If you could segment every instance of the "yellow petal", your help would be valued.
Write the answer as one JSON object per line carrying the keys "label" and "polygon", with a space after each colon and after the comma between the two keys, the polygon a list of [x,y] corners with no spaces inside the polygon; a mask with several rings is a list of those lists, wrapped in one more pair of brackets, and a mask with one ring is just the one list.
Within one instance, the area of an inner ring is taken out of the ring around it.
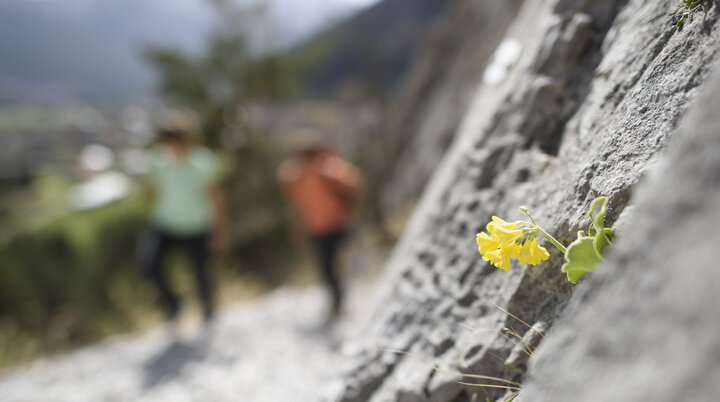
{"label": "yellow petal", "polygon": [[510,258],[517,258],[518,255],[521,248],[519,244],[515,243],[512,243],[508,245],[501,248],[501,253],[509,257]]}
{"label": "yellow petal", "polygon": [[549,254],[544,247],[538,246],[536,237],[531,240],[526,241],[521,248],[519,252],[518,259],[521,263],[528,265],[536,265],[542,261],[549,259]]}
{"label": "yellow petal", "polygon": [[482,255],[482,259],[486,261],[491,262],[494,266],[494,261],[498,258],[500,251],[499,249],[495,249],[497,250],[487,252]]}
{"label": "yellow petal", "polygon": [[523,236],[523,231],[518,229],[508,229],[502,226],[495,226],[494,231],[492,234],[494,238],[496,238],[501,248],[509,245],[515,244],[517,240]]}
{"label": "yellow petal", "polygon": [[549,252],[543,247],[538,245],[537,243],[537,239],[535,238],[533,239],[533,243],[531,246],[531,254],[533,257],[537,262],[533,263],[533,266],[541,261],[549,259]]}
{"label": "yellow petal", "polygon": [[507,225],[507,222],[496,216],[492,216],[492,220],[486,225],[486,229],[492,234],[497,226],[503,227]]}
{"label": "yellow petal", "polygon": [[523,224],[523,222],[521,221],[511,222],[507,222],[500,218],[496,216],[492,216],[492,222],[509,230],[516,229],[520,228]]}
{"label": "yellow petal", "polygon": [[497,240],[493,238],[486,233],[482,232],[477,234],[476,239],[478,246],[478,250],[480,254],[485,254],[492,251],[496,250],[499,246]]}
{"label": "yellow petal", "polygon": [[507,222],[500,218],[496,216],[492,216],[492,222],[493,222],[497,224],[503,225],[503,226],[507,225]]}
{"label": "yellow petal", "polygon": [[514,243],[507,246],[500,248],[497,253],[493,253],[491,263],[499,268],[509,272],[510,264],[511,259],[516,257],[520,248],[520,246]]}
{"label": "yellow petal", "polygon": [[510,258],[499,253],[491,260],[492,264],[498,268],[507,271],[505,272],[509,272],[510,262]]}
{"label": "yellow petal", "polygon": [[520,250],[517,257],[520,263],[527,265],[531,264],[532,258],[531,251],[530,247],[531,241],[526,241],[520,249]]}

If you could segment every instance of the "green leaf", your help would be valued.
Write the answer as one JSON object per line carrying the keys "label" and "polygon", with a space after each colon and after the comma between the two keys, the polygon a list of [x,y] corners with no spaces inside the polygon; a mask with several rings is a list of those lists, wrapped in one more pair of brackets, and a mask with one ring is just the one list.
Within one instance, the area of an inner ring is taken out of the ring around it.
{"label": "green leaf", "polygon": [[578,234],[578,238],[569,245],[565,254],[566,263],[562,266],[561,270],[566,273],[570,282],[575,283],[583,276],[588,273],[593,271],[596,264],[602,260],[601,256],[595,251],[595,241],[597,237],[584,236],[581,230]]}
{"label": "green leaf", "polygon": [[588,214],[591,218],[591,222],[589,230],[589,234],[591,237],[595,237],[594,248],[598,255],[602,256],[605,249],[612,244],[612,232],[605,227],[604,219],[609,201],[608,197],[603,196],[601,197],[597,197],[591,204]]}
{"label": "green leaf", "polygon": [[613,236],[611,229],[605,228],[602,231],[596,234],[593,243],[594,249],[597,254],[602,257],[606,248],[612,244],[612,240]]}
{"label": "green leaf", "polygon": [[593,271],[598,262],[603,260],[602,256],[606,249],[612,245],[613,234],[611,230],[605,227],[604,219],[609,201],[608,197],[603,197],[605,196],[594,199],[588,212],[591,222],[587,237],[582,231],[578,232],[577,239],[569,245],[565,254],[566,263],[562,267],[562,272],[566,273],[570,282],[575,283],[583,276],[588,273]]}
{"label": "green leaf", "polygon": [[588,214],[591,220],[590,236],[594,236],[598,232],[602,231],[604,227],[604,219],[609,201],[608,197],[602,196],[594,199],[591,204]]}

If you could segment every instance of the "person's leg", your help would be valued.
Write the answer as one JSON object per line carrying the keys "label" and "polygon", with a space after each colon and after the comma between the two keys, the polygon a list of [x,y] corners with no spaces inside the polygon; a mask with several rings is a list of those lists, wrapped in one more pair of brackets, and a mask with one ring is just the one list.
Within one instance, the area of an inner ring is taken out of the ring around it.
{"label": "person's leg", "polygon": [[329,235],[314,237],[313,242],[314,242],[320,268],[325,281],[331,292],[332,298],[332,314],[339,314],[343,297],[342,287],[340,282],[336,264],[337,254],[340,244],[344,236],[344,232],[338,232]]}
{"label": "person's leg", "polygon": [[198,294],[202,303],[204,316],[206,320],[211,319],[214,311],[213,295],[211,283],[208,272],[209,268],[209,247],[208,242],[210,237],[206,234],[188,239],[187,244],[187,249],[191,257],[196,283]]}
{"label": "person's leg", "polygon": [[167,280],[165,269],[165,262],[167,253],[172,246],[172,240],[160,232],[154,231],[152,235],[154,239],[155,246],[150,258],[150,263],[148,267],[148,276],[152,279],[160,294],[162,300],[165,305],[167,317],[174,320],[179,310],[179,304],[178,299],[171,289]]}

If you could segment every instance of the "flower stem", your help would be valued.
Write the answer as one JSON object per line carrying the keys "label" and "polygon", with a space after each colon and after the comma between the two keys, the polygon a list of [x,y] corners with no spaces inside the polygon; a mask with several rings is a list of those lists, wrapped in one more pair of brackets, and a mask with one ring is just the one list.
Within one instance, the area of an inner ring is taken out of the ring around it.
{"label": "flower stem", "polygon": [[521,213],[527,215],[530,219],[533,225],[540,233],[544,237],[564,254],[568,251],[561,243],[539,226],[531,215],[526,207],[522,206],[518,209]]}
{"label": "flower stem", "polygon": [[536,224],[537,229],[538,229],[543,236],[564,254],[567,252],[567,249],[558,241],[552,236],[543,229]]}

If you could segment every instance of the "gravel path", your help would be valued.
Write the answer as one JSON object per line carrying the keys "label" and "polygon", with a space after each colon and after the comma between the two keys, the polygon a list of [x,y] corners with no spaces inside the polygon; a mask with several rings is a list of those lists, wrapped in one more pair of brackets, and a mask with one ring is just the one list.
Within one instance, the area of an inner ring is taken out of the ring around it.
{"label": "gravel path", "polygon": [[319,391],[338,368],[341,359],[335,349],[339,339],[347,329],[347,323],[342,321],[331,328],[325,325],[326,297],[319,287],[303,289],[283,288],[262,299],[220,311],[210,328],[199,326],[178,330],[166,326],[145,334],[115,337],[96,345],[66,355],[39,361],[4,373],[0,378],[0,402],[50,402],[151,401],[155,402],[214,401],[316,401],[320,399]]}

